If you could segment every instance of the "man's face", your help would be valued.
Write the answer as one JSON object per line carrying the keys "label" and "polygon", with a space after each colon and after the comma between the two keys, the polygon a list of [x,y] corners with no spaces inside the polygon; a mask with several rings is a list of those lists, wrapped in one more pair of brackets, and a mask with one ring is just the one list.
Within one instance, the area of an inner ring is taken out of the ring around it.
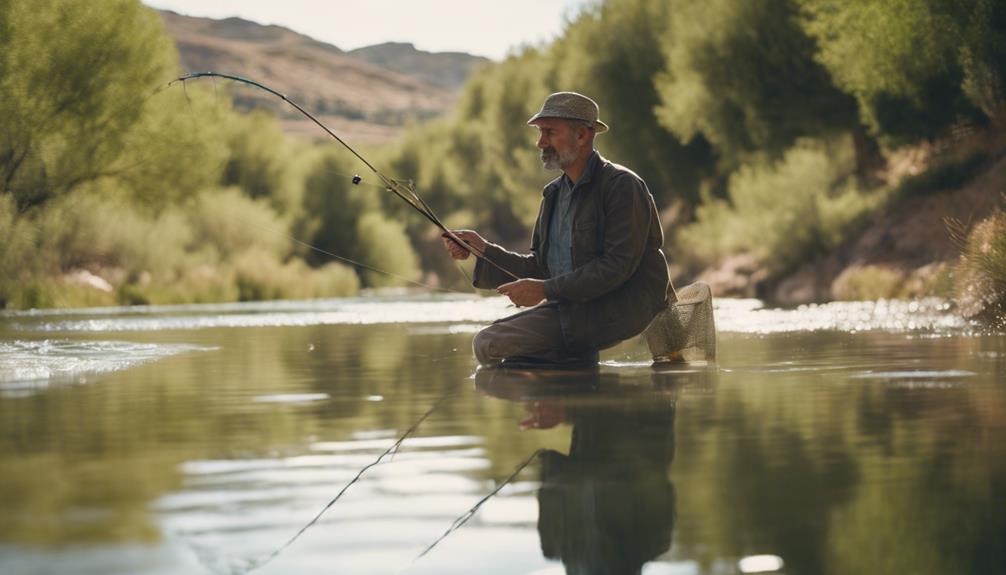
{"label": "man's face", "polygon": [[559,169],[563,170],[574,163],[577,158],[580,146],[577,140],[578,129],[568,121],[556,118],[541,118],[533,124],[539,129],[539,137],[536,145],[541,151],[540,157],[544,168],[550,170]]}

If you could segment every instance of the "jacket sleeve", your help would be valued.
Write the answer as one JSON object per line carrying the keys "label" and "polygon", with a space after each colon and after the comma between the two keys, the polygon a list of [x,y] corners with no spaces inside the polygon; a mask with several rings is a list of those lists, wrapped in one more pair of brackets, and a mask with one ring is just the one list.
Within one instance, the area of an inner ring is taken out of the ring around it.
{"label": "jacket sleeve", "polygon": [[484,251],[485,255],[493,264],[488,263],[479,257],[476,263],[473,280],[473,286],[482,289],[494,289],[503,284],[515,281],[514,277],[498,268],[503,268],[519,278],[526,278],[543,279],[547,277],[547,267],[543,264],[540,252],[541,247],[540,222],[544,208],[544,203],[539,210],[539,214],[532,232],[531,251],[527,254],[521,254],[507,250],[495,244],[487,243]]}
{"label": "jacket sleeve", "polygon": [[650,208],[649,193],[644,183],[632,174],[622,174],[616,178],[604,202],[603,250],[601,255],[569,273],[547,280],[544,286],[545,296],[551,300],[564,300],[582,303],[599,297],[619,287],[629,279],[638,267],[644,252],[653,215]]}
{"label": "jacket sleeve", "polygon": [[540,264],[538,253],[534,250],[528,254],[521,254],[507,250],[495,244],[487,242],[484,253],[486,258],[492,261],[495,265],[488,263],[480,258],[476,261],[473,280],[473,286],[482,289],[494,289],[501,285],[516,280],[499,268],[503,268],[519,278],[531,278],[542,279],[546,277],[544,269]]}

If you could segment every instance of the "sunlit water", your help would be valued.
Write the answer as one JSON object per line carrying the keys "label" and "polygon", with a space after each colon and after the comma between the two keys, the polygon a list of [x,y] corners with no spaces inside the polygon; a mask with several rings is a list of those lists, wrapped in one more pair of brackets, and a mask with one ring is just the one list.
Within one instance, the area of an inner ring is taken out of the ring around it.
{"label": "sunlit water", "polygon": [[[604,352],[601,371],[591,374],[475,372],[469,339],[479,327],[512,311],[503,299],[404,297],[0,314],[0,573],[242,573],[436,574],[583,573],[1006,573],[1006,336],[980,334],[942,301],[838,303],[789,310],[765,309],[756,300],[724,300],[717,303],[718,361],[654,371],[638,339]],[[365,468],[365,472],[302,536],[282,548]],[[421,419],[397,450],[374,462]]]}

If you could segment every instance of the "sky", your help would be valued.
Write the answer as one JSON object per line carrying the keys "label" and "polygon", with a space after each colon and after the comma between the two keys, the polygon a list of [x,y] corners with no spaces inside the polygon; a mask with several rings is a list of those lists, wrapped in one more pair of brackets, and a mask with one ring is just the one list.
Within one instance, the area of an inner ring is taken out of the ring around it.
{"label": "sky", "polygon": [[536,44],[553,39],[561,33],[567,16],[572,16],[592,0],[248,0],[142,0],[147,5],[188,15],[218,18],[236,16],[263,24],[277,24],[346,50],[391,41],[412,43],[419,49],[433,52],[460,51],[500,60],[513,48],[525,44]]}

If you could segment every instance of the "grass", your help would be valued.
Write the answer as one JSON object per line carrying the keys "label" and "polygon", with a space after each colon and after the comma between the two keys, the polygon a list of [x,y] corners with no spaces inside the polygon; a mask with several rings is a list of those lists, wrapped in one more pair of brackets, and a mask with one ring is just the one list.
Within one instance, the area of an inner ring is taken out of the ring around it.
{"label": "grass", "polygon": [[974,226],[963,242],[961,259],[956,272],[956,293],[961,312],[967,317],[976,319],[993,329],[1006,329],[1006,213],[998,211]]}

